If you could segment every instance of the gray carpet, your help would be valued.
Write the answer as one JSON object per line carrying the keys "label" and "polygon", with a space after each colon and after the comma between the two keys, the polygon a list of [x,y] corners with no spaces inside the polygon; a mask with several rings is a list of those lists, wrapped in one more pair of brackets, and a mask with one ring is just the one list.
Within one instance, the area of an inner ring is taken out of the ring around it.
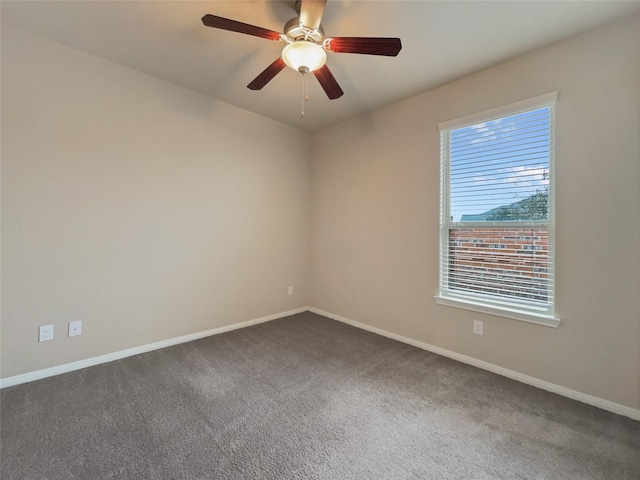
{"label": "gray carpet", "polygon": [[640,479],[640,423],[309,313],[302,314],[3,390],[1,394],[1,479],[18,479],[424,479]]}

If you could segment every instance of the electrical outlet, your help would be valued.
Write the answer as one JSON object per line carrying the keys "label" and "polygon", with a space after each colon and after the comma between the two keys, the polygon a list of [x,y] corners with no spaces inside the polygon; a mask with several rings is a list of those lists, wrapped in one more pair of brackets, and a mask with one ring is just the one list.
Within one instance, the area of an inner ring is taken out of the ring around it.
{"label": "electrical outlet", "polygon": [[483,323],[482,321],[474,320],[473,327],[473,333],[479,335],[483,335]]}
{"label": "electrical outlet", "polygon": [[293,295],[293,286],[289,286],[288,289],[288,295]]}
{"label": "electrical outlet", "polygon": [[54,325],[47,325],[45,326],[40,326],[39,329],[39,342],[42,342],[49,341],[53,340],[54,329]]}
{"label": "electrical outlet", "polygon": [[68,329],[68,335],[69,337],[78,336],[82,334],[82,321],[72,321],[74,322],[69,322]]}

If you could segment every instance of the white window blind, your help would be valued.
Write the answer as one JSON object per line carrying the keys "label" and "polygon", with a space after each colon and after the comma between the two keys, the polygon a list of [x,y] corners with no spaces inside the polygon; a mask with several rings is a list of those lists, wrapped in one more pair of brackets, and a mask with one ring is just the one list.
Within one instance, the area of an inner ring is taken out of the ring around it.
{"label": "white window blind", "polygon": [[440,297],[492,308],[507,313],[530,315],[552,319],[554,307],[553,203],[554,93],[441,125],[441,204]]}

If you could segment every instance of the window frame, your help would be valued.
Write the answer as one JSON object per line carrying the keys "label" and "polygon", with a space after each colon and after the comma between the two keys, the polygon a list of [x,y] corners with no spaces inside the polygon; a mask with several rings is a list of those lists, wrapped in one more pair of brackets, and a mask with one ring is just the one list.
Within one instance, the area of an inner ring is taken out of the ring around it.
{"label": "window frame", "polygon": [[[557,101],[557,91],[549,93],[445,122],[438,123],[440,135],[440,233],[438,294],[434,296],[435,303],[553,327],[559,326],[560,319],[555,315],[555,273],[556,269],[555,248],[555,148],[553,139],[555,138],[555,105]],[[449,183],[450,153],[445,147],[448,143],[447,137],[454,130],[546,107],[550,108],[550,135],[548,201],[548,220],[518,221],[502,221],[496,222],[478,221],[452,222],[450,214],[450,187]],[[545,228],[548,236],[548,254],[550,271],[554,279],[549,289],[552,299],[547,306],[537,305],[533,302],[522,301],[485,296],[468,292],[457,292],[449,290],[445,282],[448,277],[449,261],[449,241],[450,229],[481,228],[494,228],[503,229],[528,227],[535,228]]]}

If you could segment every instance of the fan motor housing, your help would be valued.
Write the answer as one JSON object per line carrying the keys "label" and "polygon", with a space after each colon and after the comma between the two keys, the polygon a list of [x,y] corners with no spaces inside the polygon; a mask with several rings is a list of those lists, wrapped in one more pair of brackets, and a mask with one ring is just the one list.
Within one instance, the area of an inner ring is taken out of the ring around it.
{"label": "fan motor housing", "polygon": [[300,22],[299,17],[295,17],[287,22],[284,27],[284,33],[289,40],[293,42],[303,39],[309,40],[317,44],[322,44],[324,40],[324,30],[321,24],[317,30],[311,30],[302,26]]}

